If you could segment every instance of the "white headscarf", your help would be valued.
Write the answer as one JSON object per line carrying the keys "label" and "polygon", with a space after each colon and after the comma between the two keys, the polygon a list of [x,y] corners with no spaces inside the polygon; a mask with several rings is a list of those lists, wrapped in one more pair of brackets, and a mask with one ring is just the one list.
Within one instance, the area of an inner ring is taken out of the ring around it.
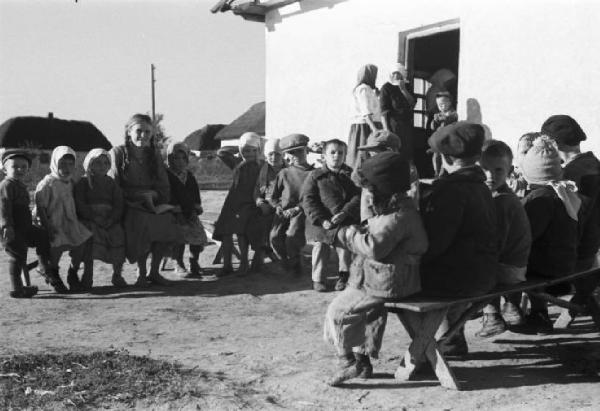
{"label": "white headscarf", "polygon": [[276,152],[281,153],[281,150],[278,138],[272,138],[267,140],[266,141],[264,147],[264,154],[266,157],[269,153],[273,152]]}
{"label": "white headscarf", "polygon": [[84,171],[85,171],[89,186],[92,187],[92,177],[90,169],[91,163],[96,159],[102,156],[106,156],[110,164],[111,161],[109,153],[105,150],[100,148],[96,148],[89,151],[84,159],[83,164]]}
{"label": "white headscarf", "polygon": [[72,176],[65,178],[60,177],[58,170],[58,164],[59,160],[63,158],[64,156],[69,155],[73,156],[74,161],[76,159],[76,155],[74,150],[67,146],[57,146],[53,151],[51,156],[50,167],[51,175],[54,177],[63,181],[68,181],[72,179]]}

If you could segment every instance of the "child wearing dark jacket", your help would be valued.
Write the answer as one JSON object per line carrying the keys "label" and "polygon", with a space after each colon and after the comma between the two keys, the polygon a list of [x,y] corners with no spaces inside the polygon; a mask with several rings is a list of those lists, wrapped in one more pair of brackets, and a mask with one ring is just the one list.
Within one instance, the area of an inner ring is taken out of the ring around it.
{"label": "child wearing dark jacket", "polygon": [[[326,266],[336,231],[340,227],[360,222],[360,190],[351,179],[352,169],[344,164],[346,152],[346,144],[339,140],[335,139],[326,142],[323,148],[325,163],[322,168],[312,171],[305,181],[302,192],[303,206],[307,215],[306,234],[307,240],[314,242],[312,254],[312,272],[313,288],[317,291],[322,292],[326,291]],[[347,284],[351,254],[345,249],[336,247],[339,263],[338,280],[335,287],[337,291],[343,290]]]}

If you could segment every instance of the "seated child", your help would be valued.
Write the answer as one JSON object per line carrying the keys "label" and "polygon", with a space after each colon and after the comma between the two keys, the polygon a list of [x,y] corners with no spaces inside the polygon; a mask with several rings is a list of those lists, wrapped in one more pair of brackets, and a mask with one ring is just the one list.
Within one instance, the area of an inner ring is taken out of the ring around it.
{"label": "seated child", "polygon": [[[577,194],[575,183],[563,180],[561,162],[555,143],[547,136],[543,135],[535,140],[532,147],[525,155],[522,162],[522,172],[530,187],[530,191],[522,201],[530,222],[532,235],[532,244],[527,269],[527,277],[540,277],[559,278],[573,273],[576,267],[578,239],[578,223],[582,209],[582,198]],[[524,330],[544,334],[552,333],[553,325],[549,318],[546,302],[530,295],[531,311],[527,317]]]}
{"label": "seated child", "polygon": [[[75,164],[76,154],[69,146],[58,146],[52,152],[50,164],[50,174],[46,175],[37,185],[35,193],[35,214],[37,222],[42,228],[48,231],[50,240],[50,268],[52,273],[49,279],[50,283],[57,292],[66,292],[67,290],[59,275],[59,261],[63,252],[69,250],[71,258],[71,266],[68,271],[67,280],[71,291],[78,291],[82,289],[77,273],[77,269],[83,260],[89,258],[91,250],[91,241],[92,233],[78,220],[73,192],[73,185],[72,176]],[[90,265],[86,264],[88,271],[84,272],[83,281],[91,285]]]}
{"label": "seated child", "polygon": [[[499,267],[497,283],[509,285],[525,281],[525,277],[531,242],[531,234],[528,217],[519,199],[507,185],[507,178],[512,169],[513,154],[510,148],[505,142],[494,140],[489,140],[484,143],[480,164],[486,175],[486,184],[492,192],[496,208],[498,245],[499,255]],[[500,315],[500,297],[496,298],[483,308],[483,326],[475,335],[481,337],[491,337],[499,334],[507,330],[507,325],[520,325],[523,319],[520,309],[520,293],[505,296],[506,301]]]}
{"label": "seated child", "polygon": [[528,185],[522,174],[521,167],[522,160],[531,147],[535,139],[542,135],[541,133],[535,132],[531,132],[523,135],[518,140],[515,158],[515,165],[509,176],[507,183],[509,187],[519,198],[523,198],[528,191]]}
{"label": "seated child", "polygon": [[233,181],[220,214],[215,224],[213,238],[218,241],[222,241],[223,259],[223,268],[221,274],[226,275],[233,272],[232,264],[233,234],[237,235],[241,255],[238,275],[246,275],[249,269],[248,256],[248,249],[250,244],[255,252],[252,264],[253,271],[258,270],[262,264],[262,243],[263,239],[262,226],[259,219],[260,211],[256,205],[255,188],[261,166],[258,158],[260,150],[260,136],[252,132],[247,132],[240,137],[239,150],[244,161],[234,168]]}
{"label": "seated child", "polygon": [[30,199],[28,191],[24,181],[31,165],[31,159],[27,151],[16,149],[8,149],[2,153],[1,162],[6,175],[0,184],[0,226],[2,243],[8,256],[8,272],[10,276],[11,286],[10,296],[14,298],[29,298],[37,294],[37,287],[23,286],[21,276],[22,268],[27,262],[27,247],[36,247],[40,273],[47,279],[51,274],[49,267],[49,247],[48,233],[32,224],[32,215],[29,207]]}
{"label": "seated child", "polygon": [[263,254],[267,255],[273,261],[278,260],[270,245],[269,236],[273,223],[275,215],[275,208],[271,205],[272,197],[275,188],[276,178],[278,174],[285,166],[278,138],[267,139],[264,148],[264,153],[266,161],[262,163],[256,185],[256,205],[260,208],[264,234],[263,247]]}
{"label": "seated child", "polygon": [[349,379],[357,377],[370,378],[372,374],[372,367],[370,357],[377,358],[382,341],[387,315],[384,306],[385,299],[373,294],[363,286],[363,274],[361,261],[370,259],[378,262],[395,266],[394,275],[403,276],[412,274],[418,277],[420,256],[427,250],[427,238],[421,219],[413,201],[406,193],[410,186],[410,170],[408,161],[398,153],[386,152],[365,160],[359,173],[361,184],[369,191],[372,208],[375,214],[368,221],[366,228],[355,225],[341,227],[337,234],[336,245],[342,246],[356,255],[350,279],[346,288],[332,301],[327,310],[324,327],[324,339],[335,347],[342,367],[329,383],[336,386]]}
{"label": "seated child", "polygon": [[[326,291],[326,265],[328,261],[336,230],[340,227],[360,222],[360,190],[351,180],[352,169],[344,164],[347,147],[345,143],[336,139],[325,142],[323,150],[325,162],[324,166],[311,172],[304,182],[302,193],[303,207],[307,216],[306,233],[307,240],[314,242],[312,254],[312,277],[314,290],[321,292]],[[338,255],[338,280],[335,287],[337,291],[343,290],[347,282],[351,255],[346,249],[335,247]]]}
{"label": "seated child", "polygon": [[302,208],[301,199],[301,191],[304,182],[314,167],[307,163],[307,145],[310,138],[301,134],[292,134],[280,139],[280,147],[285,156],[289,161],[288,166],[282,169],[277,175],[271,197],[271,205],[276,209],[270,236],[271,247],[286,269],[291,269],[294,275],[302,274],[301,251],[306,243],[305,234],[305,214]]}
{"label": "seated child", "polygon": [[[87,153],[83,165],[86,175],[75,184],[74,195],[77,214],[82,223],[93,233],[91,258],[84,262],[84,275],[81,282],[84,288],[91,288],[93,280],[93,259],[101,260],[113,266],[112,284],[118,287],[123,287],[127,285],[122,276],[122,270],[125,259],[125,234],[121,224],[123,215],[124,203],[122,191],[118,185],[107,173],[111,166],[110,155],[105,149],[96,148]],[[73,270],[78,270],[78,266],[73,265]]]}
{"label": "seated child", "polygon": [[[198,184],[193,174],[188,170],[189,158],[189,148],[183,143],[170,143],[167,148],[167,160],[168,166],[167,171],[171,193],[170,204],[176,207],[174,210],[180,234],[181,243],[175,244],[173,252],[176,263],[176,272],[185,277],[200,277],[202,273],[198,260],[204,246],[207,242],[207,236],[199,217],[202,211],[200,192]],[[190,272],[186,270],[184,259],[185,244],[189,244],[190,256],[189,261]]]}
{"label": "seated child", "polygon": [[[490,190],[485,184],[486,177],[483,171],[478,165],[484,140],[484,128],[478,124],[461,121],[439,129],[429,138],[428,143],[434,152],[440,154],[444,168],[446,173],[433,182],[430,192],[423,195],[420,209],[429,241],[429,247],[421,262],[421,273],[423,292],[431,296],[466,297],[485,294],[496,285],[498,267],[496,235],[497,220],[494,203]],[[463,330],[440,347],[445,353],[458,355],[466,353],[468,349]],[[447,318],[439,329],[437,334],[444,334],[452,323],[459,318],[466,307],[454,306],[447,312]]]}
{"label": "seated child", "polygon": [[448,92],[440,92],[436,94],[436,103],[438,112],[434,114],[431,123],[431,129],[435,131],[439,128],[449,125],[458,121],[458,115],[452,104],[452,95]]}

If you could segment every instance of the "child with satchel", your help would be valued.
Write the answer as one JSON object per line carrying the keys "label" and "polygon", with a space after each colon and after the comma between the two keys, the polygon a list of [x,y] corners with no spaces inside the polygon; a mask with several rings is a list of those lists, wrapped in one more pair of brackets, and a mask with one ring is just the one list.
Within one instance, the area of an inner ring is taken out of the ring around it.
{"label": "child with satchel", "polygon": [[400,298],[420,291],[420,276],[419,272],[420,256],[426,252],[428,245],[427,236],[420,216],[413,201],[406,193],[410,188],[410,165],[399,153],[384,152],[364,161],[360,171],[361,185],[369,190],[374,216],[369,219],[366,227],[355,225],[341,227],[337,233],[335,245],[345,248],[356,255],[351,267],[350,278],[346,288],[329,304],[324,325],[324,339],[335,347],[340,361],[340,370],[328,383],[334,387],[349,379],[357,377],[369,378],[373,375],[370,357],[377,358],[381,345],[387,317],[384,304],[386,298]]}

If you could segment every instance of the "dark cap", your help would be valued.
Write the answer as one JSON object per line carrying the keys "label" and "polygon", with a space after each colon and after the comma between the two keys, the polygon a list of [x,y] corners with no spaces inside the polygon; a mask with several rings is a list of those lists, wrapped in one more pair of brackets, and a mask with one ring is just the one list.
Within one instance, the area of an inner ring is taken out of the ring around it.
{"label": "dark cap", "polygon": [[291,151],[300,148],[307,147],[309,139],[306,135],[300,134],[291,134],[282,138],[281,137],[279,144],[282,152]]}
{"label": "dark cap", "polygon": [[401,145],[401,139],[395,134],[386,130],[377,130],[372,133],[368,137],[365,145],[358,147],[358,150],[372,150],[370,151],[391,149],[399,152]]}
{"label": "dark cap", "polygon": [[1,159],[1,163],[3,164],[8,160],[12,158],[20,157],[25,159],[28,163],[30,167],[32,163],[32,159],[30,153],[29,154],[26,150],[20,149],[6,149],[6,150],[2,152]]}
{"label": "dark cap", "polygon": [[559,144],[562,144],[570,146],[577,146],[581,141],[585,141],[587,138],[577,121],[567,115],[553,115],[544,122],[541,128],[541,132],[547,135],[553,139]]}
{"label": "dark cap", "polygon": [[410,168],[408,160],[400,154],[392,152],[381,152],[363,161],[359,172],[361,177],[361,182],[366,185],[373,185],[377,191],[383,194],[391,194],[405,192],[410,189]]}
{"label": "dark cap", "polygon": [[460,121],[455,123],[442,127],[435,131],[428,141],[429,146],[433,152],[444,154],[457,158],[467,158],[472,157],[481,153],[482,148],[485,138],[485,132],[483,127],[479,124],[464,121]]}

